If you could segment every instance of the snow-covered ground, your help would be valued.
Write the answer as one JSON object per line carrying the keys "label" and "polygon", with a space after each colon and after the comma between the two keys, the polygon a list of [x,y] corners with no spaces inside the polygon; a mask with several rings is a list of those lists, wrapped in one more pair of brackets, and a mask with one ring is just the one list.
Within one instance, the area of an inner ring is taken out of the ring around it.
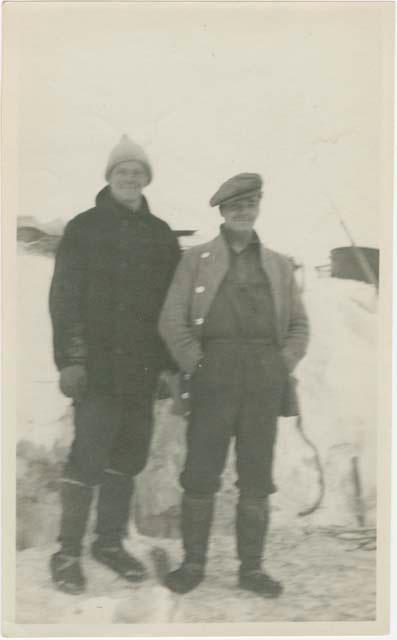
{"label": "snow-covered ground", "polygon": [[[70,402],[58,391],[57,374],[51,354],[51,333],[48,312],[48,288],[53,266],[52,258],[20,253],[18,257],[18,398],[17,450],[18,534],[18,622],[55,622],[67,619],[91,622],[102,616],[109,622],[153,621],[154,614],[167,621],[351,620],[373,618],[375,614],[375,551],[358,549],[347,552],[346,542],[321,534],[324,526],[357,527],[358,516],[363,517],[367,526],[374,525],[376,498],[376,381],[377,303],[375,291],[367,284],[318,277],[313,271],[306,274],[305,300],[313,329],[309,352],[297,371],[305,432],[319,450],[325,481],[325,494],[321,507],[308,517],[300,518],[297,514],[315,502],[319,492],[319,471],[312,451],[295,427],[294,419],[280,420],[275,467],[275,480],[279,490],[273,497],[273,525],[268,549],[269,571],[284,579],[287,594],[276,603],[264,602],[238,591],[235,586],[234,541],[232,536],[235,498],[233,456],[231,452],[222,490],[219,496],[210,574],[205,584],[187,598],[174,600],[153,578],[140,587],[126,585],[87,558],[86,569],[90,579],[90,591],[84,596],[75,598],[53,592],[48,577],[48,559],[56,539],[59,511],[56,483],[73,432]],[[184,422],[171,414],[171,400],[162,400],[156,405],[156,424],[151,458],[140,478],[135,504],[135,517],[141,534],[157,535],[157,539],[133,533],[130,540],[150,565],[153,544],[166,549],[173,564],[180,555],[177,534],[179,497],[178,474],[184,455]],[[362,500],[358,499],[353,480],[353,458],[357,462],[361,481]],[[147,605],[156,601],[156,614]]]}
{"label": "snow-covered ground", "polygon": [[198,589],[184,596],[176,596],[160,585],[156,577],[153,546],[167,554],[170,566],[175,567],[180,558],[179,541],[163,539],[160,543],[132,533],[128,546],[150,569],[150,579],[139,585],[129,584],[98,564],[86,553],[83,564],[89,587],[87,593],[80,596],[71,596],[54,591],[50,581],[47,563],[55,545],[28,549],[18,554],[17,571],[17,623],[66,623],[70,624],[214,622],[327,621],[375,620],[376,614],[374,552],[356,548],[354,543],[323,535],[319,531],[309,532],[291,529],[285,529],[271,533],[267,548],[267,570],[284,583],[285,592],[277,601],[266,600],[237,588],[235,549],[232,537],[216,536],[212,540],[206,579]]}

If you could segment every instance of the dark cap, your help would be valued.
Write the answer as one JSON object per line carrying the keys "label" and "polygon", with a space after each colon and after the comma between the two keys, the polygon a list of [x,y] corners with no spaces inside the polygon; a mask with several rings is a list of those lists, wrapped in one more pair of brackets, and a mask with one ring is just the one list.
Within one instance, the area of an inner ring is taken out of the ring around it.
{"label": "dark cap", "polygon": [[263,182],[261,176],[255,173],[241,173],[231,178],[224,182],[210,200],[210,206],[212,207],[217,206],[231,200],[236,200],[250,195],[256,193],[260,196]]}

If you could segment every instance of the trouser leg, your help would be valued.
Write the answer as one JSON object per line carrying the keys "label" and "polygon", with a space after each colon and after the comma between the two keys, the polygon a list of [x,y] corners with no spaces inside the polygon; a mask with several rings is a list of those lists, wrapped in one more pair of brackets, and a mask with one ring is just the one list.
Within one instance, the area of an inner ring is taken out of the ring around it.
{"label": "trouser leg", "polygon": [[134,487],[134,476],[142,470],[146,463],[149,450],[152,432],[152,394],[147,393],[139,398],[126,396],[120,399],[122,416],[121,426],[113,441],[109,457],[109,463],[103,474],[103,478],[99,493],[96,532],[98,537],[92,547],[92,552],[95,558],[129,581],[134,582],[143,580],[146,576],[147,572],[143,564],[123,547],[122,540],[127,535],[130,512],[130,505]]}
{"label": "trouser leg", "polygon": [[153,416],[154,388],[150,387],[142,390],[140,395],[120,397],[121,412],[120,427],[113,440],[108,460],[108,468],[128,476],[136,476],[144,469],[148,458],[153,430]]}
{"label": "trouser leg", "polygon": [[121,427],[122,419],[121,406],[117,398],[110,396],[103,396],[96,394],[87,396],[82,402],[76,403],[74,412],[75,434],[70,453],[64,472],[65,477],[82,483],[91,486],[99,485],[102,481],[104,469],[108,466],[110,452],[115,438]]}
{"label": "trouser leg", "polygon": [[211,345],[206,350],[202,367],[193,377],[191,387],[191,411],[187,433],[187,454],[184,469],[180,477],[181,485],[186,492],[193,495],[210,495],[215,493],[219,490],[221,483],[221,477],[225,464],[231,437],[233,436],[240,406],[241,383],[239,379],[238,352],[229,345]]}
{"label": "trouser leg", "polygon": [[65,470],[65,477],[72,481],[91,486],[101,485],[99,495],[97,532],[101,537],[115,540],[123,537],[127,528],[130,502],[133,489],[133,476],[140,472],[146,464],[152,432],[152,390],[142,394],[140,398],[90,395],[75,406],[75,436]]}
{"label": "trouser leg", "polygon": [[235,381],[235,377],[237,369],[232,361],[235,354],[222,347],[206,353],[202,369],[193,378],[191,392],[191,412],[187,436],[187,456],[184,469],[181,475],[181,484],[185,491],[182,499],[181,528],[184,551],[184,561],[178,569],[167,575],[165,582],[170,589],[178,593],[187,593],[196,587],[203,579],[214,509],[214,494],[220,489],[220,478],[225,465],[226,457],[238,410],[239,396]]}
{"label": "trouser leg", "polygon": [[143,469],[147,460],[150,446],[152,431],[152,398],[148,396],[139,399],[139,404],[136,399],[127,397],[121,399],[122,407],[121,411],[122,419],[120,428],[114,439],[108,458],[108,465],[104,472],[99,494],[97,524],[96,531],[101,544],[111,545],[119,543],[126,536],[130,512],[130,505],[134,487],[133,477]]}
{"label": "trouser leg", "polygon": [[65,466],[60,493],[62,511],[59,540],[61,542],[62,552],[69,555],[79,555],[87,525],[93,494],[93,487],[101,482],[102,475],[117,424],[117,407],[111,398],[91,395],[75,405],[75,436],[67,462]]}
{"label": "trouser leg", "polygon": [[275,491],[272,479],[273,461],[273,456],[276,439],[278,417],[280,409],[282,394],[285,384],[285,368],[277,348],[270,345],[260,349],[247,345],[243,354],[244,382],[241,407],[236,433],[236,464],[238,476],[237,486],[244,494],[256,497],[264,497]]}
{"label": "trouser leg", "polygon": [[238,394],[231,372],[235,371],[230,362],[232,356],[222,346],[218,349],[214,348],[207,354],[202,368],[193,379],[190,417],[187,435],[187,455],[184,469],[181,475],[181,483],[184,490],[181,512],[181,529],[186,562],[204,567],[206,558],[214,507],[214,494],[220,489],[221,477],[225,464],[228,450],[238,412]]}
{"label": "trouser leg", "polygon": [[181,529],[184,551],[184,560],[181,566],[166,577],[165,583],[173,592],[186,593],[198,586],[203,579],[214,507],[214,495],[220,488],[220,479],[225,463],[235,418],[235,395],[226,387],[211,388],[202,380],[197,379],[194,384],[191,413],[187,436],[187,456],[184,469],[181,475],[181,484],[185,491],[182,499],[181,522]]}
{"label": "trouser leg", "polygon": [[277,421],[281,403],[282,392],[285,382],[285,369],[278,349],[271,347],[260,351],[253,351],[247,348],[244,365],[245,370],[243,403],[236,435],[236,445],[238,480],[240,492],[236,516],[236,531],[238,556],[240,561],[239,583],[242,588],[255,592],[265,597],[276,597],[282,593],[282,585],[262,570],[262,564],[266,538],[269,526],[270,507],[268,495],[275,490],[272,480],[273,452],[276,438]]}
{"label": "trouser leg", "polygon": [[240,490],[236,519],[237,549],[242,568],[260,569],[264,546],[269,523],[269,502],[268,497],[275,489],[272,480],[273,454],[276,436],[277,422],[285,376],[283,365],[278,350],[271,345],[260,350],[247,346],[244,355],[244,395],[236,435],[236,463],[238,475],[237,484]]}

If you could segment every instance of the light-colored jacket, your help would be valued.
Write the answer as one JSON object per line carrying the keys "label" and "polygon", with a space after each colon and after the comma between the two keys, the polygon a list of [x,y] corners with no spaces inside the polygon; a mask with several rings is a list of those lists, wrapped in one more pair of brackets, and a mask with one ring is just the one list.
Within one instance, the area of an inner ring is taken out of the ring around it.
{"label": "light-colored jacket", "polygon": [[[221,233],[213,240],[188,250],[183,256],[176,271],[160,316],[159,330],[176,362],[185,373],[192,374],[203,356],[201,341],[202,330],[208,312],[220,285],[228,271],[229,263],[228,247]],[[309,323],[294,276],[292,264],[288,258],[267,248],[262,243],[260,247],[262,267],[269,279],[275,309],[278,346],[282,353],[290,375],[306,352],[309,336]]]}

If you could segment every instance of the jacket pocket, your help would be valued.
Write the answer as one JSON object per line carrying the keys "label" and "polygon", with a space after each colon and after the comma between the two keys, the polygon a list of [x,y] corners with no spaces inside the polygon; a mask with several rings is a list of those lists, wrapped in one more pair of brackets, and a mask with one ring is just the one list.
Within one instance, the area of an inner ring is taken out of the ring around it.
{"label": "jacket pocket", "polygon": [[184,374],[179,372],[175,374],[170,374],[167,378],[168,387],[173,401],[172,410],[173,415],[187,417],[190,412],[190,385],[189,381]]}

